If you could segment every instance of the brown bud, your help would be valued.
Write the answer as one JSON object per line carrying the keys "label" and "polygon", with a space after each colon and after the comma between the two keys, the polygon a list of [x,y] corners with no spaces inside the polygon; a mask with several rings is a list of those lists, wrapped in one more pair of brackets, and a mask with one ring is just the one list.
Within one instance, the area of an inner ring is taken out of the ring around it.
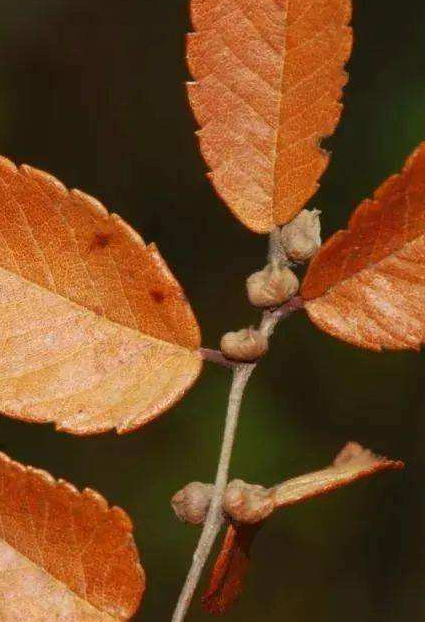
{"label": "brown bud", "polygon": [[304,262],[308,260],[317,252],[321,245],[320,224],[320,210],[302,210],[292,221],[283,227],[281,231],[283,248],[290,259],[296,262]]}
{"label": "brown bud", "polygon": [[203,523],[207,514],[214,488],[213,484],[204,484],[200,482],[192,482],[178,492],[172,497],[171,504],[175,512],[179,519],[185,522],[197,525]]}
{"label": "brown bud", "polygon": [[247,291],[250,302],[255,306],[264,308],[267,307],[279,306],[296,294],[299,288],[299,282],[297,276],[283,263],[277,264],[268,264],[264,269],[253,274],[247,279]]}
{"label": "brown bud", "polygon": [[235,480],[230,482],[225,493],[223,504],[223,509],[230,517],[239,522],[252,524],[260,522],[268,517],[274,511],[274,502],[271,494],[269,490],[259,485],[248,484],[240,480]]}
{"label": "brown bud", "polygon": [[229,359],[241,362],[251,362],[255,361],[266,353],[268,349],[268,340],[262,333],[252,328],[244,329],[237,332],[228,332],[222,337],[220,345],[222,353]]}

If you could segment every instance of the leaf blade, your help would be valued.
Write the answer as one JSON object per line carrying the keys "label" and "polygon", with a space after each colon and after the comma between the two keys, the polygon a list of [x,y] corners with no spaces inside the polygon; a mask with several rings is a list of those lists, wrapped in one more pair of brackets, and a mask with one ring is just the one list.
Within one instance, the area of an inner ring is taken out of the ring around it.
{"label": "leaf blade", "polygon": [[36,422],[52,421],[60,429],[79,434],[92,434],[116,428],[120,433],[130,431],[157,416],[182,397],[199,375],[201,367],[199,327],[182,290],[153,244],[146,246],[141,237],[116,215],[109,215],[105,208],[93,198],[78,191],[69,191],[52,176],[28,167],[17,168],[5,158],[0,160],[0,317],[2,321],[0,372],[0,410],[13,417]]}
{"label": "leaf blade", "polygon": [[131,521],[120,508],[109,508],[103,497],[88,488],[80,494],[72,485],[60,480],[56,480],[47,473],[31,467],[25,467],[0,452],[0,518],[1,522],[0,555],[1,578],[0,583],[0,596],[2,603],[2,613],[12,622],[22,621],[22,611],[34,622],[55,618],[72,622],[111,622],[115,620],[129,620],[138,608],[145,589],[145,579],[133,538]]}
{"label": "leaf blade", "polygon": [[341,108],[339,102],[346,79],[343,67],[351,52],[352,34],[348,26],[351,16],[351,0],[327,0],[306,4],[300,0],[289,0],[286,4],[281,0],[228,0],[224,2],[192,0],[192,20],[195,32],[188,36],[188,65],[195,82],[188,84],[189,99],[201,130],[197,132],[200,140],[201,151],[211,171],[209,176],[217,192],[235,215],[250,229],[264,234],[277,225],[283,225],[295,216],[317,189],[317,181],[327,166],[329,157],[318,146],[321,139],[334,131],[339,119]]}
{"label": "leaf blade", "polygon": [[425,268],[422,258],[422,248],[425,242],[425,143],[422,143],[407,161],[402,173],[391,177],[377,190],[372,200],[365,200],[352,215],[347,230],[338,232],[328,240],[312,261],[302,286],[301,291],[309,317],[318,327],[336,337],[360,347],[377,351],[411,349],[417,350],[425,339],[425,319],[421,312],[425,295],[423,287]]}

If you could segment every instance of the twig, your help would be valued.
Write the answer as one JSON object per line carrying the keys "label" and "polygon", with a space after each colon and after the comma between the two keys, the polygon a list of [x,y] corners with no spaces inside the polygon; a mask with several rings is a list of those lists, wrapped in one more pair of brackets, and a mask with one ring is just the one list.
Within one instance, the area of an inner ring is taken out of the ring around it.
{"label": "twig", "polygon": [[[233,378],[229,398],[223,439],[213,495],[198,544],[194,554],[192,563],[173,615],[172,622],[183,622],[198,584],[202,570],[209,556],[211,549],[223,523],[222,502],[227,485],[229,468],[238,420],[242,401],[246,385],[258,362],[241,364],[235,364],[228,360],[218,351],[206,349],[201,349],[202,355],[207,360],[233,367]],[[267,337],[271,336],[278,322],[304,306],[301,297],[295,297],[273,311],[264,311],[259,330]]]}
{"label": "twig", "polygon": [[276,326],[281,320],[285,319],[290,315],[296,311],[303,309],[304,304],[302,299],[300,296],[296,296],[287,301],[285,304],[273,310],[264,312],[263,315],[259,330],[266,336],[270,338]]}
{"label": "twig", "polygon": [[287,262],[287,257],[282,245],[281,232],[280,228],[276,227],[272,229],[269,235],[269,240],[268,261],[273,264],[277,264],[281,261]]}
{"label": "twig", "polygon": [[209,554],[223,522],[222,505],[223,496],[227,485],[229,467],[235,436],[240,409],[245,387],[256,364],[243,364],[235,367],[229,397],[225,428],[213,495],[209,509],[197,547],[193,556],[193,561],[182,590],[171,622],[183,622],[196,588],[203,568],[208,558]]}
{"label": "twig", "polygon": [[[302,297],[298,296],[291,299],[281,306],[273,310],[267,311],[264,312],[260,327],[260,331],[268,337],[270,337],[276,324],[290,315],[294,312],[303,308],[303,302]],[[216,350],[208,348],[200,348],[200,352],[203,360],[217,364],[232,369],[236,367],[237,363],[225,357],[220,350]]]}
{"label": "twig", "polygon": [[236,363],[232,361],[224,356],[221,351],[207,348],[201,348],[200,351],[203,360],[211,362],[229,368],[234,368]]}

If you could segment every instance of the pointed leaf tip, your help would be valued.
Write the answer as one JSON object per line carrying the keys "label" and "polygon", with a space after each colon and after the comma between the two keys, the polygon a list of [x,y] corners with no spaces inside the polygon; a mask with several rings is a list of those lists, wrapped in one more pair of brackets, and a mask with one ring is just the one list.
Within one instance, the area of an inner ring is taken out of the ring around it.
{"label": "pointed leaf tip", "polygon": [[268,233],[274,226],[285,224],[294,217],[317,190],[318,180],[328,165],[329,155],[320,148],[320,141],[333,133],[341,113],[340,99],[347,77],[343,69],[351,51],[352,33],[348,25],[351,18],[351,0],[324,0],[307,4],[304,0],[227,0],[218,3],[214,0],[191,0],[192,18],[195,31],[187,37],[188,64],[195,82],[188,84],[189,100],[201,129],[198,133],[202,153],[211,171],[209,177],[215,189],[234,214],[250,229],[259,233]]}

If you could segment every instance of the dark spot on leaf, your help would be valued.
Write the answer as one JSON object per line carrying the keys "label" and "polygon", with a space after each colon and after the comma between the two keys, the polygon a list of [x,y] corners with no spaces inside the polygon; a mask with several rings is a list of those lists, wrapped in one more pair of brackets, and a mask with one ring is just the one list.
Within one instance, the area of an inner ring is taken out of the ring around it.
{"label": "dark spot on leaf", "polygon": [[150,294],[153,300],[157,303],[163,303],[165,299],[165,294],[163,291],[156,289],[150,291]]}
{"label": "dark spot on leaf", "polygon": [[97,232],[94,236],[92,242],[90,246],[90,251],[93,251],[97,249],[102,249],[109,245],[112,235],[111,233],[103,232]]}

